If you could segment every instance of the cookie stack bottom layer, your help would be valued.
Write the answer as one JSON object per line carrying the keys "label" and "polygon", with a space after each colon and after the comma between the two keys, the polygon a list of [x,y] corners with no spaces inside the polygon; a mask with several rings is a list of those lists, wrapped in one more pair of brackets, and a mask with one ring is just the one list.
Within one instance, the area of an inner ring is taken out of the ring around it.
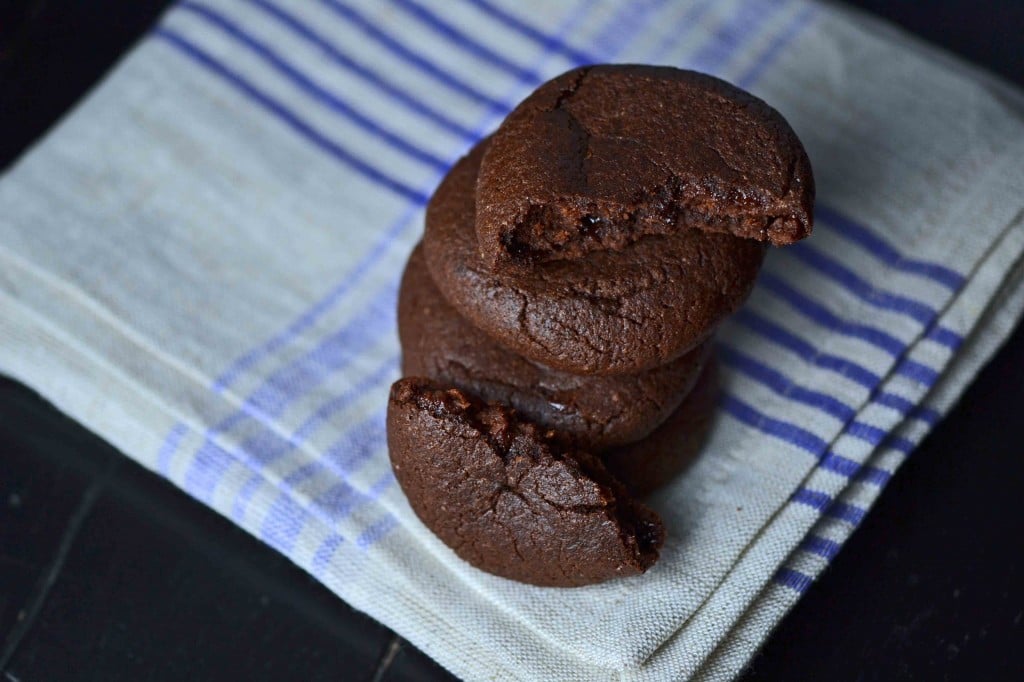
{"label": "cookie stack bottom layer", "polygon": [[584,376],[547,368],[524,358],[503,347],[459,315],[438,290],[424,262],[421,245],[411,253],[399,292],[399,332],[403,353],[403,375],[424,377],[463,390],[484,400],[506,405],[540,426],[554,431],[565,441],[604,457],[609,469],[637,494],[646,494],[676,474],[699,448],[709,423],[714,401],[714,382],[709,372],[702,373],[710,354],[711,341],[660,367],[638,373],[606,376]]}

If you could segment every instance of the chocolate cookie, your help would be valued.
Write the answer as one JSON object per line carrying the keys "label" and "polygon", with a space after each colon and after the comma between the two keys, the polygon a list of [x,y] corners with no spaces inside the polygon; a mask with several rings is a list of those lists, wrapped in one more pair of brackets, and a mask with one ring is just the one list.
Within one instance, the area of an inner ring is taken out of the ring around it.
{"label": "chocolate cookie", "polygon": [[422,245],[418,245],[410,256],[398,295],[398,328],[403,354],[403,375],[423,376],[474,394],[485,400],[505,403],[542,427],[555,429],[575,439],[580,446],[595,452],[635,441],[647,436],[675,410],[696,382],[710,350],[710,341],[664,366],[634,374],[586,377],[543,367],[509,351],[460,317],[437,290],[423,260]]}
{"label": "chocolate cookie", "polygon": [[665,534],[657,514],[633,500],[607,472],[599,460],[583,452],[567,451],[549,434],[503,406],[485,403],[457,389],[447,389],[426,379],[406,378],[392,385],[387,418],[388,445],[395,474],[417,516],[446,544],[470,564],[497,575],[537,585],[578,586],[645,572],[657,559]]}
{"label": "chocolate cookie", "polygon": [[601,458],[608,470],[636,496],[643,497],[671,481],[688,466],[699,453],[710,431],[719,394],[715,366],[712,360],[702,373],[695,387],[668,419],[644,439],[602,453]]}
{"label": "chocolate cookie", "polygon": [[434,281],[446,299],[464,317],[507,348],[548,367],[580,374],[613,374],[641,372],[676,359],[710,336],[718,324],[741,305],[751,290],[765,253],[764,243],[727,234],[693,230],[648,236],[621,250],[594,251],[585,260],[540,262],[523,276],[493,273],[481,259],[476,238],[474,191],[480,160],[486,148],[486,140],[455,165],[436,191],[427,209],[424,255]]}
{"label": "chocolate cookie", "polygon": [[761,100],[715,77],[670,67],[605,65],[577,68],[546,83],[524,100],[499,126],[481,163],[476,196],[476,229],[482,261],[491,268],[561,259],[576,259],[595,251],[621,248],[645,235],[673,233],[692,228],[723,232],[782,245],[802,239],[811,232],[814,186],[810,163],[801,142],[781,115]]}

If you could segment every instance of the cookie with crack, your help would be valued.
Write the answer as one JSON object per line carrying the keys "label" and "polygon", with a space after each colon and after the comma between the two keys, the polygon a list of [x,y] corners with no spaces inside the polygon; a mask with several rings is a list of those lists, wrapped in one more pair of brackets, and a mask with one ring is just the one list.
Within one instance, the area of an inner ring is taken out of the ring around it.
{"label": "cookie with crack", "polygon": [[750,293],[764,256],[764,243],[724,233],[690,230],[648,236],[620,250],[595,250],[584,260],[539,262],[523,275],[493,272],[480,257],[475,229],[475,190],[480,161],[487,148],[486,139],[456,164],[442,182],[428,204],[423,252],[433,280],[446,299],[461,315],[501,345],[533,361],[555,369],[578,374],[603,375],[641,372],[671,362],[709,338],[720,322],[738,308]]}
{"label": "cookie with crack", "polygon": [[810,235],[815,186],[808,156],[793,130],[778,112],[753,95],[712,76],[671,67],[638,65],[600,65],[574,69],[542,85],[513,110],[494,134],[481,163],[477,188],[476,232],[483,262],[493,270],[555,260],[582,258],[595,251],[617,250],[647,235],[663,235],[691,229],[722,232],[783,246]]}
{"label": "cookie with crack", "polygon": [[521,418],[514,410],[480,400],[464,392],[420,378],[404,378],[392,385],[387,414],[387,438],[393,470],[415,513],[455,554],[480,569],[504,577],[540,586],[580,586],[643,573],[656,562],[665,533],[658,515],[633,499],[596,458],[584,452],[564,448],[552,433]]}
{"label": "cookie with crack", "polygon": [[640,440],[655,430],[680,404],[696,382],[710,351],[711,341],[661,367],[634,374],[587,377],[547,368],[505,349],[461,317],[440,294],[426,267],[421,244],[410,255],[400,286],[398,300],[398,329],[403,355],[402,367],[404,375],[423,376],[468,391],[483,399],[509,405],[539,425],[557,430],[593,452]]}

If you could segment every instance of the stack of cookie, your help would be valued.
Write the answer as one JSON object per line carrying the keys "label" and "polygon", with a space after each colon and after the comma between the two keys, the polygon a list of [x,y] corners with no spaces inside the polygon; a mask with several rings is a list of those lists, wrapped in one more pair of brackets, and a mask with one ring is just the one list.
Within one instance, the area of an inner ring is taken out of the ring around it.
{"label": "stack of cookie", "polygon": [[573,70],[541,86],[449,172],[429,203],[424,240],[411,254],[399,292],[399,327],[405,375],[392,389],[388,428],[392,464],[417,516],[464,559],[487,571],[538,585],[580,585],[644,571],[656,560],[664,533],[657,515],[633,499],[666,482],[698,446],[713,403],[714,383],[707,377],[713,332],[749,295],[768,244],[788,244],[811,233],[813,184],[809,161],[797,137],[777,112],[748,94],[710,76],[665,67],[597,66]]}

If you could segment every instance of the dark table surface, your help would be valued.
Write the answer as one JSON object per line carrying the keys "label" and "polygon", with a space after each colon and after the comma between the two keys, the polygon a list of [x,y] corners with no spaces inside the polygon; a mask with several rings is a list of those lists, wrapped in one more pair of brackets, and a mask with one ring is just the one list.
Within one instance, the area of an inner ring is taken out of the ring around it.
{"label": "dark table surface", "polygon": [[[350,608],[278,554],[121,455],[18,384],[0,378],[0,668],[5,680],[328,680],[449,680],[446,672],[381,625]],[[1024,679],[1024,516],[1018,503],[1024,490],[1024,418],[1024,332],[1020,328],[962,398],[960,404],[911,457],[837,559],[780,626],[746,674],[745,679],[918,680]],[[0,169],[7,166],[81,96],[149,26],[167,0],[0,2]],[[855,3],[1024,85],[1024,2],[987,0],[926,2],[867,0]]]}

